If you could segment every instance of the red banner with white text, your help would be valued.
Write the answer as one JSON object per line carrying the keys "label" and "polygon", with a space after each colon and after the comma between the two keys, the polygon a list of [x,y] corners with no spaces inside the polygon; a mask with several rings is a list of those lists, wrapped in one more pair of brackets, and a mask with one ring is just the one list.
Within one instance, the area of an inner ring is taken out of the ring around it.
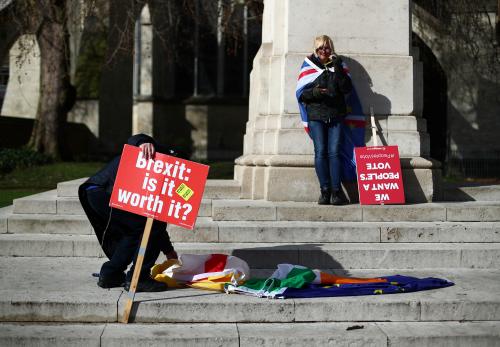
{"label": "red banner with white text", "polygon": [[201,202],[209,170],[209,166],[156,152],[154,159],[146,160],[143,156],[141,150],[137,147],[125,145],[122,154],[110,202],[111,207],[181,226],[189,229],[193,229]]}
{"label": "red banner with white text", "polygon": [[397,146],[382,146],[380,147],[358,147],[354,148],[358,180],[358,187],[360,202],[361,205],[372,204],[404,204],[405,200],[403,184],[399,154]]}

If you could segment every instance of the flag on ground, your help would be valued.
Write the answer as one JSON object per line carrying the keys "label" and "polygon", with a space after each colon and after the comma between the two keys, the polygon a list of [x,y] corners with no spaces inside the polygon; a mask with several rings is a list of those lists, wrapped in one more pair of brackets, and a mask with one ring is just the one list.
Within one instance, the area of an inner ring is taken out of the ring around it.
{"label": "flag on ground", "polygon": [[187,285],[195,288],[218,290],[223,291],[226,283],[237,284],[250,277],[250,270],[248,264],[243,260],[237,257],[223,254],[209,254],[205,255],[187,254],[181,254],[178,260],[168,260],[161,264],[157,264],[152,268],[151,273],[152,277],[156,280],[165,283],[171,287],[177,287]]}
{"label": "flag on ground", "polygon": [[285,264],[279,264],[277,269],[269,278],[261,279],[251,279],[240,285],[228,284],[224,287],[227,293],[237,293],[260,297],[275,298],[301,298],[347,296],[368,295],[399,293],[410,292],[447,287],[454,284],[444,279],[432,278],[425,278],[421,279],[413,277],[397,275],[374,278],[359,278],[335,276],[318,270],[313,270],[299,265]]}

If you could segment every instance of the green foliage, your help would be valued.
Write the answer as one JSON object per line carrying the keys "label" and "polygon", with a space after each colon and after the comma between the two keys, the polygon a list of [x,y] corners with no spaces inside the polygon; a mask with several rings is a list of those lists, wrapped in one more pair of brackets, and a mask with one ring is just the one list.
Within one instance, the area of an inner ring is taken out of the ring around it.
{"label": "green foliage", "polygon": [[[56,188],[57,183],[90,176],[102,168],[106,164],[102,162],[58,162],[45,165],[26,167],[18,167],[11,172],[0,177],[0,208],[12,204],[12,200],[21,197]],[[205,162],[210,166],[209,179],[233,179],[233,172],[234,162]]]}
{"label": "green foliage", "polygon": [[92,175],[104,166],[104,163],[98,162],[86,162],[82,163],[76,162],[59,162],[55,163],[27,168],[19,168],[1,178],[0,181],[0,189],[35,189],[46,190],[56,188],[58,182],[62,182]]}
{"label": "green foliage", "polygon": [[14,199],[15,199],[39,193],[43,190],[33,189],[1,189],[0,192],[0,208],[8,206],[12,204]]}
{"label": "green foliage", "polygon": [[52,158],[48,156],[29,149],[23,148],[9,149],[11,148],[0,149],[0,174],[5,174],[10,172],[17,168],[25,168],[34,166],[39,165],[46,164],[52,161]]}
{"label": "green foliage", "polygon": [[28,167],[19,167],[4,176],[0,176],[0,207],[8,206],[12,204],[12,200],[56,188],[58,182],[62,182],[89,176],[96,172],[103,167],[104,163],[98,162],[86,162],[82,163],[76,162],[60,162],[45,165]]}
{"label": "green foliage", "polygon": [[210,166],[209,175],[208,174],[208,179],[233,179],[234,173],[234,165],[235,165],[233,161],[227,162],[217,162],[205,163],[205,164]]}

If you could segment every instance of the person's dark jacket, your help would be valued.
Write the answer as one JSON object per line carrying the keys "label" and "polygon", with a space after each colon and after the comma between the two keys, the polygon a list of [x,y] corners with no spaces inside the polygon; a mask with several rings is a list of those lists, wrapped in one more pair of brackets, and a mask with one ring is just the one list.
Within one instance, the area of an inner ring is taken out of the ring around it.
{"label": "person's dark jacket", "polygon": [[[100,244],[103,245],[105,232],[109,224],[109,219],[103,219],[93,209],[89,203],[87,197],[87,189],[96,186],[105,190],[110,196],[112,192],[116,177],[121,156],[116,156],[102,169],[88,179],[80,186],[78,191],[79,199],[86,214],[94,230]],[[176,153],[164,146],[157,144],[153,138],[144,134],[139,134],[131,136],[126,143],[134,146],[139,146],[144,143],[152,143],[156,150],[154,151],[170,155],[175,155]],[[167,234],[165,232],[163,241],[161,242],[162,252],[166,254],[173,250]],[[158,227],[165,229],[167,223],[156,221],[153,224],[153,228]],[[107,237],[109,242],[115,242],[113,233],[109,233]],[[109,259],[113,255],[106,253],[107,248],[102,247]]]}
{"label": "person's dark jacket", "polygon": [[[84,184],[88,186],[89,185],[95,185],[103,188],[110,194],[112,192],[117,173],[120,160],[121,156],[116,156],[103,168],[95,174],[88,179]],[[157,144],[155,140],[151,137],[147,135],[143,134],[132,135],[127,141],[127,144],[138,147],[142,144],[147,143],[151,143],[155,146],[155,151],[158,152],[170,155],[176,155],[173,151],[164,146]]]}
{"label": "person's dark jacket", "polygon": [[[312,55],[308,58],[315,64],[325,70],[313,83],[311,87],[304,89],[302,94],[300,100],[305,103],[309,121],[315,120],[328,121],[332,119],[337,119],[346,115],[347,109],[344,95],[352,91],[352,83],[350,78],[344,71],[342,67],[342,61],[340,57],[336,57],[332,62],[323,65],[315,55]],[[326,93],[321,92],[320,89],[328,89]],[[334,72],[328,69],[334,66]]]}

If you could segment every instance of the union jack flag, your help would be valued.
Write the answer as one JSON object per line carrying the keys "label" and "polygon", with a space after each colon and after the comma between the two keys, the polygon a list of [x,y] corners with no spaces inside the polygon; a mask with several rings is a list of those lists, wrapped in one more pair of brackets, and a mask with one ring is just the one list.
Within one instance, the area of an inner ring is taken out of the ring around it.
{"label": "union jack flag", "polygon": [[[356,180],[356,167],[354,155],[354,147],[365,147],[365,117],[358,95],[354,86],[352,92],[345,96],[348,113],[344,119],[342,124],[343,138],[340,148],[342,167],[341,171],[342,175],[342,181],[347,182]],[[309,135],[308,119],[307,110],[305,104],[300,101],[300,97],[305,89],[311,87],[314,82],[325,70],[316,65],[306,56],[300,70],[296,90],[296,97],[298,102],[302,124]],[[347,65],[343,62],[343,69],[350,78],[350,73]],[[330,71],[334,71],[334,67],[329,67]]]}

